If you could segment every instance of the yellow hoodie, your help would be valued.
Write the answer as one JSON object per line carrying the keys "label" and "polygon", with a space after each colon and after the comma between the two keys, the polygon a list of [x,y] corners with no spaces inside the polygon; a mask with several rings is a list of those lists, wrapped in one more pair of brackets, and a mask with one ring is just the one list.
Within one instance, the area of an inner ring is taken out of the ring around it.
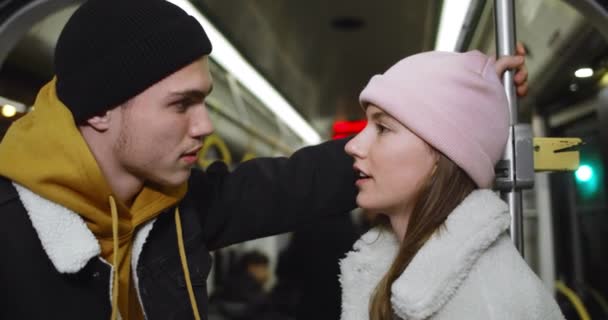
{"label": "yellow hoodie", "polygon": [[[41,196],[65,207],[80,215],[100,243],[102,257],[114,266],[114,285],[118,290],[113,292],[113,314],[117,303],[123,319],[142,319],[143,316],[131,276],[131,251],[136,228],[178,202],[184,195],[187,188],[186,183],[176,188],[156,189],[145,187],[136,197],[130,207],[114,199],[112,192],[97,163],[76,125],[70,112],[56,96],[55,78],[40,90],[35,103],[33,111],[18,120],[10,127],[0,145],[0,174],[24,186]],[[113,231],[113,221],[118,226]]]}

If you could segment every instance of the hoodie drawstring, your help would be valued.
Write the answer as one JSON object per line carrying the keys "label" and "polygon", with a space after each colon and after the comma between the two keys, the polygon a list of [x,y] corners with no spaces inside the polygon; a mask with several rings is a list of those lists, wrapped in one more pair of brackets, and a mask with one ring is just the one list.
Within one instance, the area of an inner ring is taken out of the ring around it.
{"label": "hoodie drawstring", "polygon": [[117,320],[118,306],[117,308],[118,300],[119,287],[118,262],[118,252],[119,248],[118,243],[119,242],[118,235],[118,214],[115,200],[110,194],[109,200],[111,211],[112,224],[113,242],[113,273],[112,296],[112,309],[111,320]]}
{"label": "hoodie drawstring", "polygon": [[179,249],[180,258],[185,279],[188,293],[193,313],[196,320],[201,320],[199,313],[195,295],[193,289],[190,277],[190,274],[187,262],[184,245],[182,233],[181,219],[180,218],[179,210],[176,206],[175,213],[175,219],[178,245]]}
{"label": "hoodie drawstring", "polygon": [[[119,284],[118,271],[118,245],[119,241],[118,236],[118,214],[115,199],[110,194],[109,201],[111,210],[113,241],[113,273],[112,296],[112,309],[111,320],[116,320],[118,311],[118,288]],[[185,248],[183,240],[181,221],[179,211],[179,210],[176,206],[175,213],[175,217],[177,237],[180,258],[189,297],[195,320],[201,320],[191,280],[185,252]]]}

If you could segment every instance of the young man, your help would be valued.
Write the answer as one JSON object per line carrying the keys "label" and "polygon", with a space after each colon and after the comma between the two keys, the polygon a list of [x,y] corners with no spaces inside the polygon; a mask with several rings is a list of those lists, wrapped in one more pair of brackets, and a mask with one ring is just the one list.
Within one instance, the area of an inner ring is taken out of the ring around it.
{"label": "young man", "polygon": [[205,98],[213,88],[207,59],[212,46],[199,24],[179,8],[163,0],[89,0],[74,13],[60,35],[55,54],[56,77],[40,90],[33,111],[13,124],[0,145],[0,247],[3,256],[0,265],[0,319],[7,319],[144,319],[205,319],[207,304],[206,280],[211,264],[210,251],[238,242],[292,230],[297,224],[331,214],[349,212],[355,205],[354,173],[351,159],[343,152],[345,141],[335,141],[300,150],[289,158],[257,159],[244,163],[231,174],[222,163],[213,164],[206,172],[192,169],[204,137],[214,131],[205,106]]}
{"label": "young man", "polygon": [[34,111],[13,124],[0,146],[0,207],[0,246],[2,250],[0,308],[0,319],[109,319],[111,314],[131,319],[190,319],[195,312],[204,317],[207,308],[206,278],[211,265],[209,251],[238,242],[288,231],[297,224],[326,215],[347,212],[355,207],[352,162],[344,152],[342,140],[300,150],[289,158],[259,159],[245,163],[231,174],[221,162],[211,166],[206,173],[192,169],[204,137],[214,132],[204,100],[213,87],[208,62],[211,45],[199,23],[176,6],[161,0],[90,0],[78,9],[65,27],[58,41],[55,60],[56,77],[39,92]]}

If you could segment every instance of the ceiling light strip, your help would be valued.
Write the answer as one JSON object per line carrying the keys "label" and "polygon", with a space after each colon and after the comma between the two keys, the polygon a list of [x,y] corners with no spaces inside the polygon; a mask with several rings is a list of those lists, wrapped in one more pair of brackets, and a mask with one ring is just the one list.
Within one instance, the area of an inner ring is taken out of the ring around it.
{"label": "ceiling light strip", "polygon": [[307,121],[303,119],[285,99],[250,65],[230,43],[188,0],[168,0],[176,5],[198,20],[205,30],[213,46],[213,50],[210,57],[224,68],[230,73],[280,119],[298,135],[307,144],[315,144],[321,141],[319,134],[313,129]]}
{"label": "ceiling light strip", "polygon": [[459,36],[463,29],[463,25],[470,7],[472,0],[444,0],[442,8],[438,32],[435,45],[435,50],[444,51],[455,51]]}

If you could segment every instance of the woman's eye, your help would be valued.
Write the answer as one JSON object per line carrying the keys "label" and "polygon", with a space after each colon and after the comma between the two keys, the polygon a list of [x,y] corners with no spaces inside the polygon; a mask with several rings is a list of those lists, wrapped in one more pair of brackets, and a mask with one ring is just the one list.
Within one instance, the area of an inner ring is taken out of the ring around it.
{"label": "woman's eye", "polygon": [[389,130],[384,126],[379,124],[376,124],[376,128],[378,133],[381,134],[385,133],[385,132]]}

